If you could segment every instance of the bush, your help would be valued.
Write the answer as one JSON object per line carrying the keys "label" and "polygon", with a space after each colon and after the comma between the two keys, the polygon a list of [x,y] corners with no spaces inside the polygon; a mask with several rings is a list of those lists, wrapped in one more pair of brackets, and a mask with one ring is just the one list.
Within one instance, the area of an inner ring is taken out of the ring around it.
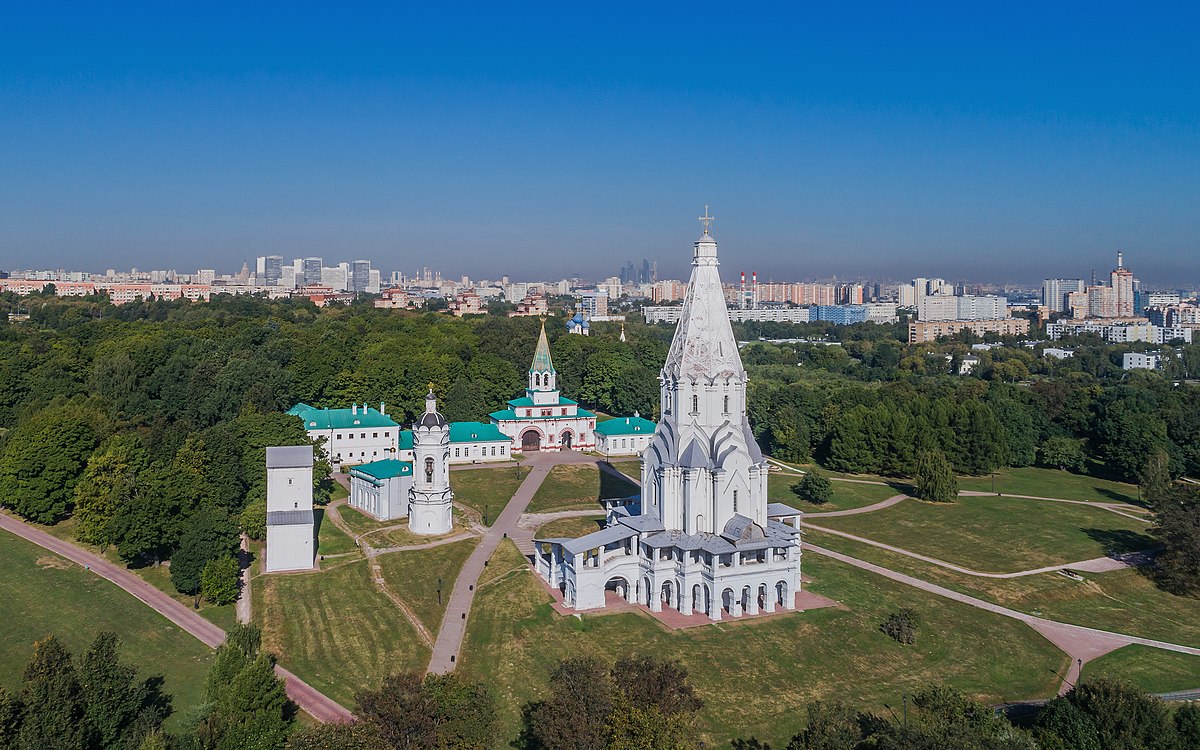
{"label": "bush", "polygon": [[209,561],[204,568],[201,577],[201,592],[204,599],[216,605],[225,605],[233,602],[238,598],[240,565],[235,557],[225,557],[215,560]]}
{"label": "bush", "polygon": [[814,471],[809,471],[801,481],[792,486],[792,490],[796,495],[810,503],[820,505],[827,503],[833,498],[832,484],[827,477]]}
{"label": "bush", "polygon": [[920,618],[917,612],[910,608],[902,608],[897,612],[890,614],[880,626],[883,632],[898,642],[905,645],[914,645],[916,640],[916,632],[920,622]]}

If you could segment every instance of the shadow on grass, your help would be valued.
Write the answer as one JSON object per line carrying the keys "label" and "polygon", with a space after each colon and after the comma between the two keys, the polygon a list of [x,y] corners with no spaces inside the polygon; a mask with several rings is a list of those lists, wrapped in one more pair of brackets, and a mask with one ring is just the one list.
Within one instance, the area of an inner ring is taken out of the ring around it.
{"label": "shadow on grass", "polygon": [[598,500],[606,499],[623,498],[638,494],[640,491],[637,485],[633,483],[623,474],[606,462],[600,462],[600,486]]}
{"label": "shadow on grass", "polygon": [[1113,557],[1135,552],[1139,552],[1157,548],[1158,542],[1148,535],[1128,530],[1118,530],[1089,528],[1081,530],[1089,537],[1103,546],[1106,555]]}
{"label": "shadow on grass", "polygon": [[1093,487],[1092,489],[1099,494],[1115,502],[1120,502],[1148,509],[1149,505],[1136,496],[1131,497],[1125,494],[1103,487]]}

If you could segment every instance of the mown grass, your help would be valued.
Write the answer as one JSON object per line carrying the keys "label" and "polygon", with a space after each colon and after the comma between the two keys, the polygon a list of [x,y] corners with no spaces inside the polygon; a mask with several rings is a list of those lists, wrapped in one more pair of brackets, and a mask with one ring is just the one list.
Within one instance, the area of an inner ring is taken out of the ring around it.
{"label": "mown grass", "polygon": [[1011,572],[1090,559],[1112,552],[1125,552],[1153,547],[1153,543],[1146,535],[1147,523],[1098,508],[1048,501],[988,496],[959,498],[955,503],[934,504],[910,499],[885,509],[859,515],[814,519],[816,525],[847,532],[983,572]]}
{"label": "mown grass", "polygon": [[1084,665],[1083,680],[1104,676],[1125,680],[1137,687],[1148,692],[1161,693],[1200,688],[1200,657],[1135,644],[1121,648]]}
{"label": "mown grass", "polygon": [[258,576],[253,582],[254,620],[262,627],[264,648],[278,655],[281,664],[344,706],[353,708],[355,692],[378,686],[383,676],[391,672],[424,669],[430,653],[396,605],[374,586],[366,559],[345,563],[334,563],[319,573]]}
{"label": "mown grass", "polygon": [[824,512],[842,510],[867,506],[887,499],[898,494],[905,494],[908,489],[899,485],[893,486],[837,481],[832,481],[833,499],[824,505],[815,505],[802,500],[791,488],[802,481],[803,477],[787,474],[773,473],[768,476],[768,502],[780,502],[807,512]]}
{"label": "mown grass", "polygon": [[530,513],[597,508],[599,499],[626,497],[638,493],[637,486],[609,472],[601,471],[595,464],[584,464],[564,465],[560,464],[553,467],[534,495],[527,509]]}
{"label": "mown grass", "polygon": [[[488,570],[489,581],[478,586],[460,670],[492,685],[500,699],[506,740],[516,736],[522,705],[545,696],[548,670],[566,656],[595,655],[610,661],[628,654],[649,654],[681,659],[705,704],[701,717],[707,747],[726,747],[732,738],[753,736],[780,748],[805,723],[805,705],[814,700],[838,697],[860,708],[884,712],[883,703],[897,704],[901,695],[937,682],[959,688],[987,702],[1053,695],[1067,657],[1021,623],[923,593],[879,577],[813,555],[805,560],[805,574],[813,578],[810,589],[843,602],[847,607],[791,613],[756,621],[729,622],[669,633],[643,613],[584,615],[582,619],[560,616],[549,607],[550,598],[513,545],[499,547]],[[882,619],[903,605],[917,608],[924,620],[916,646],[901,646],[878,630]]]}
{"label": "mown grass", "polygon": [[326,509],[317,507],[314,511],[315,524],[317,528],[318,555],[331,555],[354,552],[358,549],[353,539],[340,530],[334,523],[326,518]]}
{"label": "mown grass", "polygon": [[54,634],[79,658],[100,631],[114,630],[122,639],[121,660],[137,667],[140,679],[158,675],[163,678],[162,690],[173,696],[173,712],[166,725],[169,730],[180,731],[183,714],[203,701],[203,682],[213,653],[206,646],[115,585],[69,561],[7,533],[0,533],[0,566],[5,572],[0,578],[0,593],[4,614],[0,619],[0,688],[19,689],[23,670],[32,656],[34,641]]}
{"label": "mown grass", "polygon": [[517,490],[530,470],[522,466],[511,466],[482,469],[456,470],[451,472],[450,480],[455,502],[469,509],[480,522],[491,526]]}
{"label": "mown grass", "polygon": [[641,471],[642,465],[640,459],[629,459],[623,460],[615,459],[607,462],[619,472],[640,482],[641,480]]}
{"label": "mown grass", "polygon": [[[430,632],[436,634],[440,627],[451,590],[465,562],[478,543],[477,537],[420,551],[407,551],[382,555],[376,558],[390,590],[408,604],[421,622]],[[438,593],[439,581],[441,585],[440,602]]]}
{"label": "mown grass", "polygon": [[[995,473],[995,491],[1004,494],[1012,494],[1059,498],[1095,502],[1116,502],[1139,504],[1137,486],[1133,485],[1060,470],[1030,467],[1003,469]],[[959,489],[990,492],[994,490],[991,475],[979,477],[959,477]]]}
{"label": "mown grass", "polygon": [[602,515],[558,519],[542,525],[536,530],[535,537],[540,539],[549,538],[575,538],[601,529],[600,522],[604,520],[606,516]]}

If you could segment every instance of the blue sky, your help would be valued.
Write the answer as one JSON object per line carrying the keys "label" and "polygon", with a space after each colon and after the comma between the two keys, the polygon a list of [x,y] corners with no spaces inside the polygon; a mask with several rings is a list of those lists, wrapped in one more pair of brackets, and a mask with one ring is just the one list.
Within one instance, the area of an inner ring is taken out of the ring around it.
{"label": "blue sky", "polygon": [[684,274],[704,203],[712,204],[727,277],[742,269],[775,279],[930,276],[1023,281],[1107,270],[1120,247],[1137,274],[1158,285],[1200,282],[1200,5],[1090,3],[802,4],[572,4],[390,5],[297,3],[62,5],[9,3],[0,26],[0,267],[213,267],[230,272],[258,254],[367,257],[386,270],[431,266],[471,277],[612,275],[626,259],[657,259],[664,274]]}

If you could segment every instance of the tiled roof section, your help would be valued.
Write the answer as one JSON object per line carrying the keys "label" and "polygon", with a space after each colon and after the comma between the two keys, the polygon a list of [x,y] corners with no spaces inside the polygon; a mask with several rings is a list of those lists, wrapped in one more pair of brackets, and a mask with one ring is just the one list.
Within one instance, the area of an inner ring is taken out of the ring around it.
{"label": "tiled roof section", "polygon": [[278,468],[301,468],[312,467],[314,462],[314,454],[312,445],[305,446],[266,447],[266,465],[267,469]]}
{"label": "tiled roof section", "polygon": [[398,427],[398,423],[377,410],[363,406],[353,409],[349,408],[337,409],[319,409],[300,403],[290,409],[287,413],[300,418],[306,430]]}
{"label": "tiled roof section", "polygon": [[635,535],[635,530],[619,525],[610,527],[573,539],[566,541],[563,545],[564,550],[571,554],[579,554],[595,548],[605,547],[605,545],[623,541]]}
{"label": "tiled roof section", "polygon": [[413,434],[411,430],[402,430],[399,434],[398,446],[399,450],[413,450]]}
{"label": "tiled roof section", "polygon": [[767,505],[767,515],[769,519],[791,517],[804,515],[802,511],[782,503],[774,502]]}
{"label": "tiled roof section", "polygon": [[554,368],[551,357],[550,350],[545,330],[545,326],[543,321],[541,328],[530,372],[553,372]]}
{"label": "tiled roof section", "polygon": [[272,511],[267,513],[267,526],[314,525],[314,513],[312,509],[302,510]]}
{"label": "tiled roof section", "polygon": [[356,465],[350,468],[351,475],[358,473],[373,479],[378,480],[388,479],[400,476],[412,476],[412,464],[394,459],[383,459],[378,461]]}
{"label": "tiled roof section", "polygon": [[536,415],[529,417],[522,415],[518,415],[515,411],[511,409],[493,412],[489,416],[499,421],[535,421],[549,419],[564,419],[591,418],[596,416],[591,412],[581,408],[573,415],[553,415],[544,417]]}
{"label": "tiled roof section", "polygon": [[450,442],[455,443],[460,443],[486,441],[498,441],[511,442],[510,438],[499,431],[498,427],[493,424],[486,424],[479,422],[455,422],[450,424]]}
{"label": "tiled roof section", "polygon": [[633,417],[620,417],[600,422],[595,427],[595,432],[610,436],[641,435],[653,435],[656,428],[656,423],[639,416]]}

